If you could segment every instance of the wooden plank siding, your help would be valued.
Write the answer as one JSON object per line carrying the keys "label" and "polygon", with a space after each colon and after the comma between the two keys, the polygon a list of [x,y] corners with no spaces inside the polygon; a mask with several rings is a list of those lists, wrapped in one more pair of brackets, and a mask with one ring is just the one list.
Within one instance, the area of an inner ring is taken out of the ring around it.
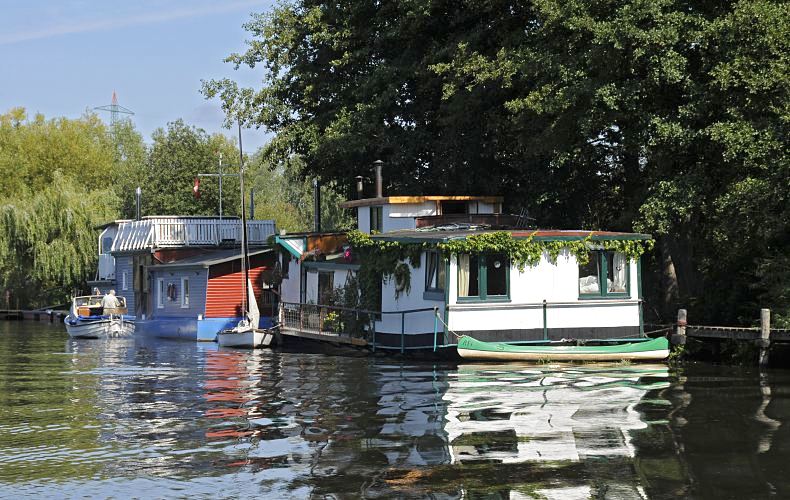
{"label": "wooden plank siding", "polygon": [[[125,297],[129,314],[135,314],[136,309],[134,285],[133,258],[131,255],[121,255],[115,257],[115,285],[116,295]],[[126,289],[123,288],[124,273],[126,273]],[[100,290],[104,293],[107,290]]]}
{"label": "wooden plank siding", "polygon": [[[159,270],[151,273],[153,297],[152,317],[196,317],[203,313],[205,304],[207,275],[206,268],[191,268],[172,270]],[[164,296],[163,307],[158,307],[158,282],[159,278],[163,279],[165,290],[169,284],[175,285],[175,301]],[[181,307],[183,291],[182,286],[182,278],[187,278],[189,282],[189,307]]]}
{"label": "wooden plank siding", "polygon": [[[244,274],[241,268],[241,264],[239,260],[210,267],[208,285],[206,293],[205,318],[218,318],[237,317],[241,315],[243,292]],[[251,257],[251,268],[249,274],[256,300],[262,316],[270,316],[273,312],[264,302],[262,280],[263,272],[273,268],[275,255],[272,253]]]}

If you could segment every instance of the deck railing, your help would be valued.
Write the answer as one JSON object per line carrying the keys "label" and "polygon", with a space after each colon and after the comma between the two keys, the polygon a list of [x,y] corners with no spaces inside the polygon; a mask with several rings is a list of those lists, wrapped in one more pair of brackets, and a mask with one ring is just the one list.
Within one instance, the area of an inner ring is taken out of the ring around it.
{"label": "deck railing", "polygon": [[[416,346],[407,346],[405,341],[406,335],[405,329],[408,315],[431,313],[435,316],[436,308],[427,308],[398,311],[375,311],[337,306],[302,303],[280,302],[279,325],[281,329],[288,329],[318,335],[325,335],[330,342],[333,337],[352,337],[365,339],[371,346],[373,350],[380,349],[393,349],[403,351],[413,349],[435,348],[435,339],[436,333],[434,331],[434,345]],[[389,315],[395,315],[400,320],[400,346],[385,346],[376,343],[376,322]]]}
{"label": "deck railing", "polygon": [[[139,250],[147,248],[169,248],[189,246],[215,246],[225,242],[241,243],[241,221],[237,219],[196,218],[174,217],[153,217],[144,220],[121,223],[116,237],[113,243],[112,251],[122,251]],[[271,220],[247,220],[247,234],[249,243],[255,245],[265,244],[270,236],[276,233],[275,223]]]}

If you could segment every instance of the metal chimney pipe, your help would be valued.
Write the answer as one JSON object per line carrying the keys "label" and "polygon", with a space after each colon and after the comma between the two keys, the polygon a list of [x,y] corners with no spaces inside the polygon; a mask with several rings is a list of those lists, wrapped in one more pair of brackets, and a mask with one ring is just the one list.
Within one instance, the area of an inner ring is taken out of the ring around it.
{"label": "metal chimney pipe", "polygon": [[376,186],[376,198],[383,198],[383,190],[382,167],[384,162],[380,160],[375,160],[373,164],[375,168]]}
{"label": "metal chimney pipe", "polygon": [[356,176],[356,181],[357,199],[362,199],[363,193],[363,177],[361,176]]}
{"label": "metal chimney pipe", "polygon": [[138,186],[135,191],[136,203],[136,219],[137,221],[141,220],[141,188]]}
{"label": "metal chimney pipe", "polygon": [[320,191],[320,184],[317,178],[313,180],[314,194],[314,228],[315,232],[321,232],[321,214]]}

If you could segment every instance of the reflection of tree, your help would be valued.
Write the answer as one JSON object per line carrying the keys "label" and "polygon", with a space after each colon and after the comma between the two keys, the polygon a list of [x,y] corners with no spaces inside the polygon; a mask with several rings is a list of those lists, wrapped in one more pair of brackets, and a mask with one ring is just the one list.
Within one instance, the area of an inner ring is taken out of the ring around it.
{"label": "reflection of tree", "polygon": [[688,472],[687,482],[691,482],[688,494],[724,498],[751,498],[775,495],[781,497],[790,495],[790,480],[786,473],[786,465],[790,456],[788,428],[778,419],[790,412],[786,397],[777,397],[775,385],[781,387],[787,383],[787,376],[779,372],[764,374],[740,368],[696,365],[685,369],[683,383],[673,385],[673,417],[670,422],[671,430],[677,437]]}
{"label": "reflection of tree", "polygon": [[100,409],[97,403],[100,378],[94,371],[99,365],[99,351],[92,349],[73,349],[73,342],[69,343],[63,353],[63,337],[52,333],[56,328],[37,324],[0,322],[0,464],[0,483],[40,480],[44,479],[58,483],[78,478],[88,478],[97,475],[102,469],[101,459],[83,458],[95,454],[101,455],[105,448],[100,438],[101,432]]}

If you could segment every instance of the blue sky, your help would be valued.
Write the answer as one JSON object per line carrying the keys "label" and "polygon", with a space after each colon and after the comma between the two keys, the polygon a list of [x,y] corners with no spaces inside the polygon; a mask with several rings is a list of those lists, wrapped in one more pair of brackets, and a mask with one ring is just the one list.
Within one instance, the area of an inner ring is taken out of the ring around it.
{"label": "blue sky", "polygon": [[[205,101],[199,92],[201,79],[229,77],[246,86],[258,86],[261,79],[261,70],[239,69],[221,61],[230,53],[243,51],[249,35],[242,27],[252,12],[265,12],[272,4],[272,0],[28,0],[24,1],[0,0],[0,112],[19,106],[25,107],[30,114],[41,112],[48,118],[57,116],[78,117],[88,109],[110,103],[113,90],[117,92],[119,103],[135,112],[132,120],[148,142],[152,130],[178,118],[211,132],[222,132],[235,137],[235,132],[221,128],[223,117],[218,101]],[[245,150],[249,152],[268,141],[263,130],[244,130],[243,137]]]}

